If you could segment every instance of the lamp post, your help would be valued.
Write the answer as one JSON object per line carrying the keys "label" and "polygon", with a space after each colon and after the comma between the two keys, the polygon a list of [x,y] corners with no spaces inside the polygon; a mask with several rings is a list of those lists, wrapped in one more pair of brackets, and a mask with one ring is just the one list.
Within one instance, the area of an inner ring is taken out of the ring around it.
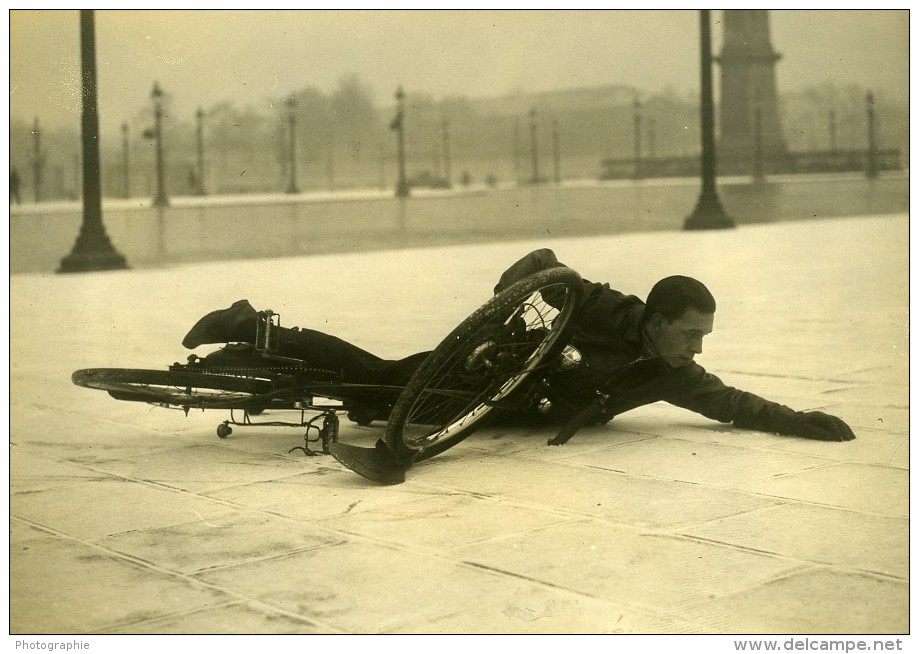
{"label": "lamp post", "polygon": [[648,143],[648,150],[650,165],[653,165],[657,158],[656,153],[656,121],[654,116],[650,116],[647,121]]}
{"label": "lamp post", "polygon": [[868,148],[867,156],[866,177],[872,179],[878,177],[878,171],[875,118],[874,109],[874,100],[873,93],[869,91],[866,96],[867,112]]}
{"label": "lamp post", "polygon": [[300,193],[297,182],[297,169],[296,164],[297,160],[296,139],[296,108],[297,104],[295,96],[292,96],[285,101],[288,107],[289,135],[289,177],[288,186],[286,192],[290,194]]}
{"label": "lamp post", "polygon": [[633,103],[634,161],[634,175],[635,179],[639,179],[643,178],[642,163],[641,124],[641,105],[638,96],[636,95]]}
{"label": "lamp post", "polygon": [[130,160],[130,152],[129,129],[128,123],[124,122],[121,127],[122,135],[123,165],[123,197],[127,199],[131,196]]}
{"label": "lamp post", "polygon": [[154,106],[154,117],[155,119],[153,136],[155,140],[156,177],[157,183],[156,192],[153,202],[153,206],[162,207],[168,206],[169,202],[165,189],[165,171],[163,149],[162,119],[163,115],[162,107],[163,97],[163,93],[158,83],[155,81],[151,94]]}
{"label": "lamp post", "polygon": [[522,178],[520,156],[520,122],[519,118],[515,118],[513,133],[513,158],[515,179],[518,186],[522,183]]}
{"label": "lamp post", "polygon": [[835,154],[837,151],[837,119],[835,110],[829,110],[829,125],[830,147],[831,151]]}
{"label": "lamp post", "polygon": [[537,126],[536,117],[537,113],[535,108],[532,108],[529,113],[530,121],[531,143],[532,168],[533,172],[531,183],[535,184],[540,183],[539,170],[538,144],[537,137]]}
{"label": "lamp post", "polygon": [[405,94],[403,89],[400,85],[395,94],[395,98],[397,101],[397,112],[396,116],[391,124],[391,128],[395,130],[397,134],[398,178],[395,192],[396,197],[404,198],[410,195],[409,184],[406,175],[406,164],[404,130],[404,106]]}
{"label": "lamp post", "polygon": [[332,118],[327,115],[325,120],[327,131],[326,130],[327,138],[326,139],[327,147],[326,170],[328,182],[328,187],[330,192],[334,191],[336,186],[335,177],[335,164],[336,136],[334,123]]}
{"label": "lamp post", "polygon": [[444,180],[448,188],[452,187],[451,176],[450,146],[449,129],[449,125],[448,121],[445,117],[442,122],[442,139],[443,149],[444,171]]}
{"label": "lamp post", "polygon": [[554,182],[559,185],[561,181],[560,160],[560,149],[559,126],[557,120],[553,120],[552,125],[554,171]]}
{"label": "lamp post", "polygon": [[196,113],[197,127],[197,171],[196,194],[202,196],[206,195],[204,176],[204,154],[203,131],[203,120],[205,115],[203,109],[199,107]]}
{"label": "lamp post", "polygon": [[62,259],[58,272],[63,273],[101,270],[122,269],[127,267],[125,258],[114,249],[108,237],[102,220],[99,141],[99,123],[97,105],[94,17],[94,10],[80,10],[81,70],[82,74],[81,97],[82,114],[81,119],[81,130],[84,172],[82,200],[83,214],[80,232],[70,254]]}
{"label": "lamp post", "polygon": [[44,156],[41,149],[41,131],[37,116],[34,121],[32,132],[33,140],[33,164],[34,198],[36,203],[41,202],[41,192],[44,162]]}
{"label": "lamp post", "polygon": [[701,104],[700,111],[702,146],[701,166],[702,190],[694,211],[685,221],[684,229],[689,230],[731,228],[735,226],[733,220],[724,212],[717,195],[715,179],[714,111],[713,107],[711,38],[710,23],[710,10],[700,10],[701,95]]}

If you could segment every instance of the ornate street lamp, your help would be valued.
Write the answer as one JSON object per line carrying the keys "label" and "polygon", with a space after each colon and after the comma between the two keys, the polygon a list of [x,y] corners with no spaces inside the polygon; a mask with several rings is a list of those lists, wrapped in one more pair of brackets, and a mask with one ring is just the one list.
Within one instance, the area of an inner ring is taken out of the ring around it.
{"label": "ornate street lamp", "polygon": [[450,148],[449,127],[448,121],[445,117],[442,122],[442,138],[443,148],[444,170],[444,179],[448,188],[452,187],[451,174]]}
{"label": "ornate street lamp", "polygon": [[33,163],[34,195],[35,203],[41,202],[41,192],[44,164],[45,160],[41,147],[41,130],[37,116],[34,121],[32,132],[33,140]]}
{"label": "ornate street lamp", "polygon": [[866,176],[870,179],[877,178],[879,173],[877,158],[876,132],[874,108],[874,100],[873,93],[869,91],[866,96],[867,112],[868,148],[867,157]]}
{"label": "ornate street lamp", "polygon": [[405,94],[401,86],[396,90],[395,98],[397,101],[397,115],[389,126],[397,132],[398,164],[398,179],[395,191],[396,197],[408,197],[410,194],[409,184],[406,175],[406,163],[404,133],[404,104]]}
{"label": "ornate street lamp", "polygon": [[552,126],[554,166],[554,182],[559,185],[561,181],[560,162],[560,149],[559,126],[557,120],[553,120]]}
{"label": "ornate street lamp", "polygon": [[648,158],[652,167],[656,159],[656,121],[654,116],[650,116],[647,121],[648,145]]}
{"label": "ornate street lamp", "polygon": [[196,113],[197,125],[197,178],[195,191],[197,195],[206,196],[204,170],[204,155],[203,132],[203,120],[205,115],[203,109],[199,108]]}
{"label": "ornate street lamp", "polygon": [[165,189],[165,170],[163,148],[163,134],[162,129],[163,107],[163,93],[158,83],[155,81],[151,94],[154,107],[154,116],[155,120],[153,136],[155,140],[156,174],[157,182],[157,188],[155,196],[153,200],[153,205],[157,207],[165,207],[169,205],[169,201]]}
{"label": "ornate street lamp", "polygon": [[532,169],[533,170],[532,183],[536,184],[540,183],[539,170],[538,146],[537,137],[537,126],[536,119],[537,113],[535,108],[532,108],[529,113],[530,121],[531,143]]}
{"label": "ornate street lamp", "polygon": [[634,175],[635,179],[639,179],[643,178],[642,163],[641,122],[641,105],[637,93],[633,102],[633,122],[634,162]]}
{"label": "ornate street lamp", "polygon": [[297,160],[296,135],[296,108],[297,104],[295,95],[285,101],[289,109],[289,180],[286,192],[290,194],[299,193],[296,164]]}
{"label": "ornate street lamp", "polygon": [[125,258],[114,249],[108,237],[102,220],[99,141],[99,123],[97,105],[94,10],[80,10],[81,71],[82,75],[81,100],[82,109],[81,128],[84,173],[83,178],[83,218],[79,235],[70,254],[61,261],[58,271],[62,273],[118,269],[127,268]]}
{"label": "ornate street lamp", "polygon": [[518,186],[522,183],[522,177],[520,157],[521,146],[520,145],[520,122],[519,118],[515,118],[513,133],[513,156],[515,179]]}
{"label": "ornate street lamp", "polygon": [[701,93],[701,106],[700,111],[702,143],[701,171],[702,183],[702,190],[694,211],[685,221],[683,229],[690,230],[731,228],[735,226],[733,220],[724,212],[717,195],[715,179],[716,174],[714,134],[714,117],[712,83],[712,70],[710,10],[700,10]]}
{"label": "ornate street lamp", "polygon": [[129,134],[129,127],[127,122],[124,122],[121,127],[122,135],[122,139],[123,159],[122,163],[123,183],[123,198],[130,198],[131,194],[130,161]]}

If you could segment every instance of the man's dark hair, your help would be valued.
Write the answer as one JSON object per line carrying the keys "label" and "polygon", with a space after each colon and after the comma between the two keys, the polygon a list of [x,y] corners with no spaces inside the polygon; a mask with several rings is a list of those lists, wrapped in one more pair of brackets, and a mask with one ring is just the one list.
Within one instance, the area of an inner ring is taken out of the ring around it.
{"label": "man's dark hair", "polygon": [[698,280],[684,276],[677,275],[664,278],[655,284],[648,295],[644,317],[646,321],[659,312],[669,323],[681,317],[689,307],[703,313],[714,313],[716,308],[716,302],[709,290]]}

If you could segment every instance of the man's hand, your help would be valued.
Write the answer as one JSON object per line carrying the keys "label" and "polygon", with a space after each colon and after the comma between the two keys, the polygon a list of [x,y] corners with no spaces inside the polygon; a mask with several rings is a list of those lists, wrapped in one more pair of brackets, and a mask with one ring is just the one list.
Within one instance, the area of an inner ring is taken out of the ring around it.
{"label": "man's hand", "polygon": [[791,434],[810,439],[829,441],[846,441],[855,439],[855,435],[849,426],[840,418],[818,411],[798,412],[791,421]]}

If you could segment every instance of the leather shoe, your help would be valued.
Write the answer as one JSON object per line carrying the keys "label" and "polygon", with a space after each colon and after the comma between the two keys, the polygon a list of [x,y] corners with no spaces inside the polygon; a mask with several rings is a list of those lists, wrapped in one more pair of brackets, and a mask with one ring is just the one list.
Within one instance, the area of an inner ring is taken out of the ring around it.
{"label": "leather shoe", "polygon": [[[239,300],[226,309],[214,311],[206,315],[197,322],[183,339],[182,345],[189,349],[193,349],[203,344],[236,342],[248,342],[255,337],[255,321],[257,313],[247,300]],[[246,324],[249,319],[253,321],[250,330]]]}

